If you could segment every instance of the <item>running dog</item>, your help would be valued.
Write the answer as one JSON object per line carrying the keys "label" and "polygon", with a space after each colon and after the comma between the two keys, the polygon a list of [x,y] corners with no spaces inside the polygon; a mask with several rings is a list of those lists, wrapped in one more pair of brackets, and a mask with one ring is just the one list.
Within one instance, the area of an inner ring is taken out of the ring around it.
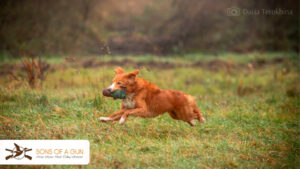
{"label": "running dog", "polygon": [[146,118],[152,118],[167,112],[173,119],[185,121],[192,126],[194,126],[197,124],[192,120],[196,119],[201,123],[206,122],[196,104],[195,100],[192,96],[180,91],[160,89],[156,85],[141,78],[136,77],[140,71],[136,70],[127,74],[120,66],[115,71],[115,76],[113,82],[111,86],[103,90],[103,96],[109,96],[111,92],[118,90],[126,90],[126,97],[122,100],[122,104],[121,109],[108,117],[100,117],[101,122],[114,121],[119,120],[119,124],[123,124],[127,120],[128,116],[136,116]]}

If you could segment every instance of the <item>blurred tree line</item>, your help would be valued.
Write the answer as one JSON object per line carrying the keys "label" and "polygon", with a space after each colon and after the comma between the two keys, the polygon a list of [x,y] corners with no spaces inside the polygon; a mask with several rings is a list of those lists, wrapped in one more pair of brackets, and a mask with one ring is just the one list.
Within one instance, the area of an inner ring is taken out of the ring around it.
{"label": "blurred tree line", "polygon": [[[116,54],[142,54],[146,53],[163,54],[208,51],[212,52],[219,51],[249,52],[254,50],[263,51],[299,51],[299,1],[285,0],[254,0],[250,1],[240,0],[132,0],[121,1],[117,0],[74,0],[70,1],[54,0],[0,0],[0,50],[15,56],[46,54],[105,54],[109,53]],[[286,13],[262,14],[262,9],[280,9]],[[246,10],[251,13],[242,13]]]}

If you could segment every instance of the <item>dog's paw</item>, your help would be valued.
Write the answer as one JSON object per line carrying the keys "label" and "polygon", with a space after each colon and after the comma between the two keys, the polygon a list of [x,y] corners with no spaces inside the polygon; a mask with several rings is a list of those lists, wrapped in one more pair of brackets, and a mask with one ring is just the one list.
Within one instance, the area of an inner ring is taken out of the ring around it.
{"label": "dog's paw", "polygon": [[205,118],[201,117],[200,123],[205,123],[206,122]]}
{"label": "dog's paw", "polygon": [[195,126],[197,124],[193,121],[189,121],[188,123],[192,126]]}
{"label": "dog's paw", "polygon": [[124,123],[125,122],[125,118],[122,117],[119,121],[119,123],[120,125]]}
{"label": "dog's paw", "polygon": [[99,119],[103,122],[110,121],[112,119],[109,117],[100,117]]}

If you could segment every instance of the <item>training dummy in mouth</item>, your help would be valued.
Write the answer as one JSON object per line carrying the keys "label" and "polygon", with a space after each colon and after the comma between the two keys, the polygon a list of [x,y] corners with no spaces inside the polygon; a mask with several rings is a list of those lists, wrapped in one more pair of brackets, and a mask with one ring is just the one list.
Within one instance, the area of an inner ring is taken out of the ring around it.
{"label": "training dummy in mouth", "polygon": [[103,94],[103,95],[109,97],[113,97],[115,99],[125,99],[126,95],[126,91],[124,90],[117,90],[112,92],[106,91],[104,89]]}

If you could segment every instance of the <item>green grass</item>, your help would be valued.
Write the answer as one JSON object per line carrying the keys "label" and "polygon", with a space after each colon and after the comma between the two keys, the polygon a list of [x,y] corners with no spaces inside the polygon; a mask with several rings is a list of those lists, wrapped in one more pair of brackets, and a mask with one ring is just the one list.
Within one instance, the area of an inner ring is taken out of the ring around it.
{"label": "green grass", "polygon": [[[299,75],[295,60],[291,60],[280,64],[274,64],[258,69],[239,69],[214,71],[198,68],[182,68],[162,70],[157,69],[149,70],[143,69],[139,76],[155,83],[161,88],[181,90],[196,97],[198,106],[202,110],[207,122],[192,128],[187,123],[173,120],[166,114],[153,119],[129,118],[125,124],[121,126],[117,123],[102,123],[97,119],[101,116],[107,116],[118,110],[121,102],[101,96],[101,90],[105,87],[110,85],[114,74],[113,67],[86,69],[75,69],[71,68],[49,72],[42,88],[32,90],[25,81],[12,80],[5,76],[0,78],[0,139],[89,139],[91,146],[91,163],[83,168],[299,168],[300,139],[299,120],[300,111],[299,92]],[[246,63],[251,60],[251,56],[257,56],[253,54],[224,54],[223,60],[231,60],[238,63]],[[205,54],[199,54],[199,56],[179,58],[178,62],[209,61]],[[144,61],[155,59],[161,61],[172,60],[172,58],[158,58],[154,56],[145,56]],[[262,58],[270,59],[283,54],[260,54]],[[51,168],[74,168],[71,166],[45,166]],[[50,63],[58,63],[64,59],[52,58]],[[284,54],[288,58],[293,58],[295,54]],[[283,72],[284,68],[288,68],[289,72]],[[133,70],[133,68],[126,68],[126,70]],[[242,93],[237,92],[239,88]]]}
{"label": "green grass", "polygon": [[[257,52],[240,54],[232,53],[219,52],[214,54],[210,53],[201,53],[193,53],[181,55],[158,56],[152,55],[139,55],[135,56],[131,55],[120,56],[102,55],[103,56],[87,55],[83,58],[89,59],[94,58],[98,60],[107,61],[112,60],[116,60],[120,61],[124,59],[131,59],[137,61],[156,61],[176,63],[188,63],[196,61],[209,61],[217,59],[229,61],[233,61],[236,63],[241,63],[250,62],[256,59],[263,59],[268,60],[281,57],[285,58],[294,59],[299,59],[297,53],[281,52],[275,52],[261,53]],[[41,58],[45,60],[49,63],[55,64],[63,62],[65,57],[80,58],[83,57],[79,55],[55,56],[41,55]],[[19,63],[21,60],[18,58],[12,58],[9,54],[0,52],[0,65],[8,62],[11,63]]]}

